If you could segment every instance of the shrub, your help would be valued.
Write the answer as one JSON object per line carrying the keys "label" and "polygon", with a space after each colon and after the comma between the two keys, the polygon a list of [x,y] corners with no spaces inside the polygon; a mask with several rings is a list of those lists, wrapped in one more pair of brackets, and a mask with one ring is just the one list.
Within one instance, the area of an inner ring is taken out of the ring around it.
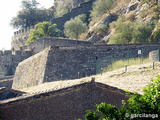
{"label": "shrub", "polygon": [[152,33],[153,27],[153,25],[148,24],[144,22],[134,22],[122,20],[118,20],[117,22],[114,22],[110,24],[110,27],[114,29],[114,34],[110,37],[109,42],[109,44],[121,44],[138,43],[150,43],[149,38]]}
{"label": "shrub", "polygon": [[134,21],[134,20],[136,16],[136,12],[134,11],[133,11],[129,12],[129,13],[126,17],[127,20]]}
{"label": "shrub", "polygon": [[78,36],[82,33],[84,33],[87,29],[87,24],[85,23],[84,22],[86,18],[85,19],[85,15],[80,15],[78,16],[73,19],[71,19],[71,20],[66,22],[64,26],[65,29],[64,30],[65,35],[70,38],[73,38],[78,39]]}
{"label": "shrub", "polygon": [[117,0],[97,0],[93,5],[92,9],[93,9],[91,12],[91,19],[94,19],[101,16],[106,13],[110,13],[110,11],[113,7],[115,5],[115,1]]}
{"label": "shrub", "polygon": [[105,34],[107,27],[105,24],[100,24],[99,26],[95,27],[93,31],[94,31],[95,34]]}
{"label": "shrub", "polygon": [[140,14],[141,18],[145,18],[148,14],[148,10],[142,10],[141,12],[140,10]]}
{"label": "shrub", "polygon": [[160,6],[156,6],[152,7],[152,9],[154,12],[158,12],[160,8],[158,7]]}

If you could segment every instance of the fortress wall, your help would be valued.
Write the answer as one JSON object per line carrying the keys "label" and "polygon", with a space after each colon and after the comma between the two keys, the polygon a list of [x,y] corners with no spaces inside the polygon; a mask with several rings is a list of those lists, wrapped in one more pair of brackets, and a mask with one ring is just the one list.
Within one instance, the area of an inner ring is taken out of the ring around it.
{"label": "fortress wall", "polygon": [[[134,45],[125,45],[93,46],[84,46],[62,47],[50,47],[50,48],[47,53],[46,50],[43,51],[24,61],[19,64],[16,70],[15,79],[14,78],[15,83],[13,82],[15,84],[13,88],[18,89],[16,88],[20,88],[38,85],[40,83],[70,79],[74,79],[97,74],[101,73],[101,69],[105,68],[113,62],[119,60],[126,60],[126,59],[142,57],[145,58],[149,56],[149,52],[158,49],[160,46],[160,44],[144,44],[136,45],[132,44]],[[138,56],[138,50],[141,50],[142,54]]]}
{"label": "fortress wall", "polygon": [[20,51],[15,51],[15,55],[14,53],[13,55],[11,50],[7,50],[5,51],[0,51],[0,77],[6,76],[13,75],[18,64],[18,63],[27,58],[31,56],[31,52],[29,51],[22,51],[24,52]]}
{"label": "fortress wall", "polygon": [[[49,51],[45,75],[45,81],[48,82],[56,80],[67,79],[74,79],[87,76],[93,75],[101,72],[101,68],[107,67],[109,65],[113,62],[117,60],[134,58],[143,57],[148,57],[150,51],[151,51],[158,48],[160,46],[156,45],[152,45],[154,46],[147,45],[141,46],[133,45],[129,47],[127,46],[118,45],[116,46],[92,46],[90,47],[80,46],[76,48],[72,47],[68,48],[62,47],[56,50],[54,49]],[[138,55],[138,50],[142,51],[142,55]]]}
{"label": "fortress wall", "polygon": [[58,38],[56,37],[54,38],[42,38],[35,40],[37,41],[31,42],[28,46],[24,46],[24,48],[22,46],[22,49],[26,49],[32,50],[34,54],[39,52],[50,46],[67,46],[82,45],[91,45],[91,42],[83,41],[74,40],[62,38]]}
{"label": "fortress wall", "polygon": [[48,53],[48,49],[45,49],[45,50],[27,59],[20,63],[19,64],[16,70],[14,78],[12,87],[13,89],[17,89],[26,87],[33,86],[43,83],[44,74],[45,70],[47,57]]}
{"label": "fortress wall", "polygon": [[46,66],[45,79],[44,77],[45,82],[50,82],[55,80],[68,79],[73,79],[81,77],[83,77],[91,75],[96,74],[95,71],[95,58],[91,50],[89,52],[87,48],[85,53],[85,48],[83,49],[73,49],[75,50],[69,49],[60,49],[56,48],[58,49],[53,49],[49,51],[49,53]]}
{"label": "fortress wall", "polygon": [[11,101],[11,103],[2,103],[0,107],[0,117],[4,120],[21,120],[23,117],[23,120],[48,120],[52,119],[55,120],[74,120],[79,118],[83,118],[83,117],[88,109],[93,110],[95,110],[95,105],[104,102],[112,104],[116,106],[120,106],[121,104],[121,100],[125,100],[129,98],[125,96],[125,93],[121,93],[119,89],[112,89],[112,87],[108,87],[107,88],[105,84],[104,87],[100,84],[96,83],[85,83],[79,85],[73,86],[66,88],[54,91],[44,93],[27,97],[20,100]]}

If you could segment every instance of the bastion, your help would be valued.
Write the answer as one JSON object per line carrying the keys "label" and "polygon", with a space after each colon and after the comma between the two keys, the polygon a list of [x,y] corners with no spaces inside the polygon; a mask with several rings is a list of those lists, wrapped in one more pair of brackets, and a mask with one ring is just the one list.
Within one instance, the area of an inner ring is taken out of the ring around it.
{"label": "bastion", "polygon": [[47,82],[62,80],[74,79],[101,73],[102,69],[106,67],[115,61],[124,59],[124,60],[132,58],[137,58],[139,57],[144,58],[148,57],[150,51],[157,50],[160,46],[160,44],[136,44],[124,45],[120,44],[122,45],[99,45],[77,46],[72,46],[67,47],[61,46],[52,46],[19,63],[18,67],[17,67],[13,82],[13,84],[12,88],[14,89],[18,89],[33,86]]}

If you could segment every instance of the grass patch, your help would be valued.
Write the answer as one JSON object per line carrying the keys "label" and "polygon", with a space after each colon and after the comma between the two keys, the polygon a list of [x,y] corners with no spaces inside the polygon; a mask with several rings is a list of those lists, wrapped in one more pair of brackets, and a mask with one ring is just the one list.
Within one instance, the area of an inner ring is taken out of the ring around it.
{"label": "grass patch", "polygon": [[146,63],[149,63],[150,62],[149,58],[138,58],[134,59],[122,60],[115,61],[106,68],[103,69],[103,73],[104,72],[112,71],[118,69],[123,68],[127,65],[128,66],[134,65],[138,65]]}

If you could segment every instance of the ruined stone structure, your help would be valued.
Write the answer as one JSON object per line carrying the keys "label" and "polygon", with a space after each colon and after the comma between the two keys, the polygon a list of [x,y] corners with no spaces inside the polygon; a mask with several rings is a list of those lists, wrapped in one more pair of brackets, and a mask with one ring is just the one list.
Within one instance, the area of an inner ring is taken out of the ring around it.
{"label": "ruined stone structure", "polygon": [[[49,48],[25,60],[19,64],[16,70],[16,72],[13,83],[13,88],[16,89],[23,88],[31,86],[33,86],[47,82],[62,80],[73,79],[93,75],[101,72],[101,69],[108,66],[108,65],[117,60],[135,58],[141,57],[145,58],[148,57],[150,51],[157,50],[160,46],[160,44],[130,44],[128,45],[99,45],[71,46],[73,47],[69,46],[56,47],[52,46]],[[141,54],[137,54],[139,50],[141,50]]]}
{"label": "ruined stone structure", "polygon": [[93,110],[95,109],[95,105],[100,103],[103,102],[109,103],[118,107],[121,105],[121,100],[126,100],[129,98],[125,96],[125,92],[119,89],[110,86],[95,82],[88,82],[90,83],[85,83],[65,88],[53,91],[50,91],[38,94],[25,96],[4,101],[1,102],[0,107],[0,117],[4,120],[52,120],[75,120],[79,118],[83,118],[86,110]]}

